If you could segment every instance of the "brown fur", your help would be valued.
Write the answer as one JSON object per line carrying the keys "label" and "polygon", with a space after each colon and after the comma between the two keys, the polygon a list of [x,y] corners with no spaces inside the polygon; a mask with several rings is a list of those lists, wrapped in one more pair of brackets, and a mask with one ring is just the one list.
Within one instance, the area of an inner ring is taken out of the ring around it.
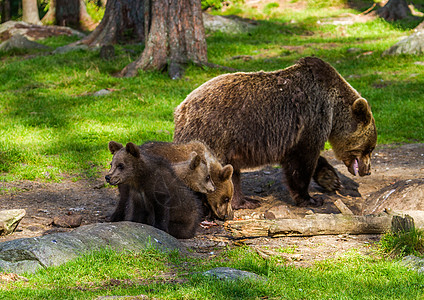
{"label": "brown fur", "polygon": [[[232,219],[234,215],[231,206],[233,194],[233,185],[231,179],[233,169],[231,165],[222,166],[218,161],[213,153],[204,143],[197,141],[191,141],[187,143],[178,143],[150,142],[146,143],[141,146],[143,150],[155,155],[159,155],[167,159],[172,163],[174,170],[181,160],[186,160],[189,152],[192,151],[198,154],[202,160],[202,164],[207,165],[210,173],[210,178],[205,178],[205,182],[211,179],[214,185],[214,191],[203,191],[195,187],[195,184],[199,185],[201,176],[194,172],[183,172],[188,175],[185,179],[179,176],[192,190],[206,194],[208,204],[212,211],[218,218],[223,220]],[[202,175],[207,173],[202,170]],[[204,166],[198,169],[203,170]]]}
{"label": "brown fur", "polygon": [[140,146],[141,149],[147,153],[160,156],[168,160],[171,164],[178,177],[184,181],[184,183],[194,191],[207,194],[214,191],[215,187],[210,175],[210,172],[208,164],[208,159],[212,154],[208,151],[203,143],[194,141],[189,143],[183,144],[160,142],[147,142]]}
{"label": "brown fur", "polygon": [[141,151],[140,148],[132,143],[127,143],[126,148],[118,143],[112,141],[108,144],[113,157],[110,170],[104,179],[112,185],[120,185],[121,200],[123,196],[127,198],[127,203],[131,206],[128,215],[131,221],[135,221],[151,225],[171,234],[177,238],[189,238],[193,237],[201,217],[201,208],[200,201],[194,193],[177,177],[168,161],[162,158],[155,156],[151,156]]}
{"label": "brown fur", "polygon": [[[171,161],[171,166],[178,177],[190,188],[196,192],[206,193],[214,191],[215,187],[211,178],[209,168],[207,163],[205,160],[205,155],[203,149],[201,152],[201,146],[205,147],[203,144],[199,145],[196,143],[188,143],[195,146],[191,147],[184,144],[180,145],[176,145],[172,143],[158,142],[149,142],[139,146],[143,151],[151,155],[159,156]],[[131,199],[133,195],[129,193],[129,189],[127,186],[119,184],[120,199],[114,211],[108,220],[114,222],[134,219],[133,214],[131,211],[132,205]],[[202,153],[202,157],[193,151],[190,154],[191,149],[195,149]]]}
{"label": "brown fur", "polygon": [[234,214],[232,208],[233,188],[233,184],[231,179],[233,171],[233,167],[231,165],[227,165],[223,167],[216,159],[210,162],[210,170],[212,179],[215,183],[216,189],[215,191],[206,195],[208,204],[213,212],[219,219],[226,220],[231,220],[234,218]]}
{"label": "brown fur", "polygon": [[[311,178],[314,174],[329,189],[339,187],[339,180],[335,171],[319,153],[328,139],[337,157],[345,163],[351,173],[355,173],[354,166],[359,165],[359,176],[368,175],[370,170],[370,155],[376,143],[377,134],[374,120],[368,103],[343,78],[333,67],[318,58],[306,57],[294,65],[285,69],[271,72],[238,73],[221,75],[205,83],[191,93],[187,97],[176,109],[174,117],[175,123],[174,142],[185,142],[195,139],[205,142],[216,154],[221,161],[234,167],[233,179],[234,187],[233,209],[257,207],[257,203],[247,202],[241,191],[240,174],[241,169],[276,163],[283,165],[289,190],[297,205],[322,205],[322,200],[310,197],[308,189]],[[326,179],[326,175],[331,179],[330,185]]]}

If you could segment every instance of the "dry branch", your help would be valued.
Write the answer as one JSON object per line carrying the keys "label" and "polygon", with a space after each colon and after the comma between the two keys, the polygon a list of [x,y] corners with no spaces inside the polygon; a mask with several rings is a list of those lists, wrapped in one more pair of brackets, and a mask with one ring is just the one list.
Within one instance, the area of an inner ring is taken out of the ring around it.
{"label": "dry branch", "polygon": [[[269,237],[292,236],[336,235],[337,234],[381,234],[389,230],[391,226],[393,215],[400,215],[404,212],[397,212],[392,214],[384,214],[380,216],[371,215],[361,216],[346,214],[320,214],[308,215],[301,219],[286,219],[229,221],[225,224],[228,231],[230,231],[234,237]],[[419,227],[424,224],[424,211],[412,211],[407,212],[414,217],[416,226]]]}

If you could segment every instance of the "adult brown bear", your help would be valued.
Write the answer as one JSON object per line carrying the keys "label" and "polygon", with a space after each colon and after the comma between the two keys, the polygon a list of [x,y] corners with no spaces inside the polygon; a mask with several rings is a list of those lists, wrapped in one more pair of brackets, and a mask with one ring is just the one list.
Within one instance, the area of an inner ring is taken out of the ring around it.
{"label": "adult brown bear", "polygon": [[225,164],[231,164],[234,169],[232,180],[234,185],[233,209],[254,208],[259,204],[245,198],[241,192],[240,169],[276,163],[280,163],[283,167],[291,196],[299,206],[311,205],[316,206],[322,205],[323,199],[314,199],[309,195],[308,188],[312,176],[322,186],[329,191],[339,189],[340,183],[336,170],[319,154],[328,139],[337,157],[345,163],[351,173],[363,176],[370,174],[370,155],[376,144],[377,136],[375,122],[367,102],[332,66],[318,58],[306,57],[301,59],[294,65],[285,69],[272,72],[235,73],[222,75],[212,79],[191,92],[183,102],[176,108],[174,116],[175,126],[174,141],[181,142],[195,139],[205,142]]}

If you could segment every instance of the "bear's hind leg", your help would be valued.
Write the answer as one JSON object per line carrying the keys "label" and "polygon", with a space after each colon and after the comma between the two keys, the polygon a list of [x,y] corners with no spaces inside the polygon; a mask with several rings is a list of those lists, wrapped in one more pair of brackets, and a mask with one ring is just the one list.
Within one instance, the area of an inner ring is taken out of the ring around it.
{"label": "bear's hind leg", "polygon": [[320,156],[318,160],[317,165],[314,172],[313,178],[316,183],[329,192],[333,192],[341,188],[341,183],[336,171],[328,162],[324,157]]}
{"label": "bear's hind leg", "polygon": [[234,187],[234,191],[233,198],[231,203],[232,207],[232,209],[236,210],[239,209],[252,209],[256,208],[260,206],[260,201],[251,198],[245,197],[245,196],[242,191],[241,186],[241,174],[239,169],[234,168],[233,174],[232,176],[232,180]]}
{"label": "bear's hind leg", "polygon": [[281,165],[282,165],[286,176],[287,185],[291,195],[297,206],[321,206],[323,203],[323,199],[319,198],[314,198],[310,196],[308,190],[310,182],[316,166],[319,155],[319,152],[315,155],[310,152],[304,153],[300,150],[293,151],[291,155],[287,155]]}

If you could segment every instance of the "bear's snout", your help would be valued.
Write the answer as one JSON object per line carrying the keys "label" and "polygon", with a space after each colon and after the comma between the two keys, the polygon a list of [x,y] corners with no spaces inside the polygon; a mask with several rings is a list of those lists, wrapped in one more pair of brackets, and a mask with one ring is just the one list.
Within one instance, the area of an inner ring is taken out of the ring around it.
{"label": "bear's snout", "polygon": [[106,182],[109,183],[110,183],[110,175],[106,175],[105,178]]}

